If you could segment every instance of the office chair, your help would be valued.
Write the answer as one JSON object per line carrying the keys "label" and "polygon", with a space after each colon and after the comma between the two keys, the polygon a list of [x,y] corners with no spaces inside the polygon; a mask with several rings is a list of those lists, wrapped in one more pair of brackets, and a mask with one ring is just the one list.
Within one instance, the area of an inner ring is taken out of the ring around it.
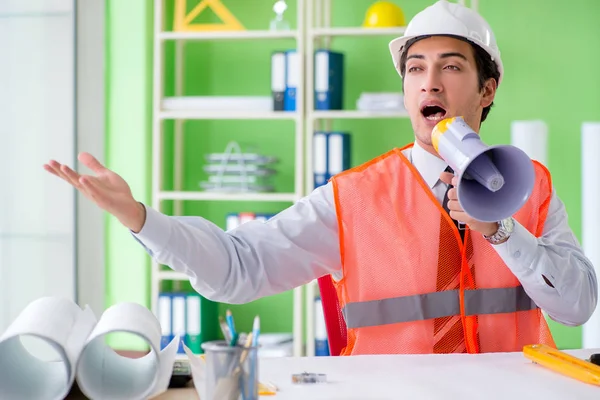
{"label": "office chair", "polygon": [[328,338],[328,342],[331,356],[339,356],[342,350],[347,344],[347,329],[340,306],[336,290],[333,284],[331,275],[326,275],[319,278],[318,282]]}

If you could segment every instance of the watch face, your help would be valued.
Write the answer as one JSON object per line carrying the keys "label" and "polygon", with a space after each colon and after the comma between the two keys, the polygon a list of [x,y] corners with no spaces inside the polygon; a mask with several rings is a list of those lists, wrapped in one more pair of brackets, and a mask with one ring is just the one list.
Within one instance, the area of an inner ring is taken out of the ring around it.
{"label": "watch face", "polygon": [[509,217],[501,221],[501,225],[503,229],[510,233],[511,232],[513,231],[514,225],[514,219]]}

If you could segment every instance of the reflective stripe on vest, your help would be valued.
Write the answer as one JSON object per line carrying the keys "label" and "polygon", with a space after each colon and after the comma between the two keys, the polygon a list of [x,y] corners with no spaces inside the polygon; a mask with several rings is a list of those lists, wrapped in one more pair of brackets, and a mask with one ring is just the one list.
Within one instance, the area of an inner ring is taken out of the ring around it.
{"label": "reflective stripe on vest", "polygon": [[[348,303],[342,310],[348,328],[358,328],[422,320],[456,315],[460,315],[459,289],[438,292],[369,301]],[[521,286],[506,288],[494,288],[471,290],[464,290],[465,316],[473,315],[507,313],[532,310],[538,308]]]}

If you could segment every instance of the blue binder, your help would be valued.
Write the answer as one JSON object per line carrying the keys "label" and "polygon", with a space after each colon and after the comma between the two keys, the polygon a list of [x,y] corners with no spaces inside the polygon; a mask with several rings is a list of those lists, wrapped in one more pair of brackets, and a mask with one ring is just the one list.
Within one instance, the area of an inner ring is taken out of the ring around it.
{"label": "blue binder", "polygon": [[271,91],[273,99],[273,111],[284,111],[284,103],[286,83],[285,73],[286,69],[286,56],[284,51],[274,51],[271,56]]}
{"label": "blue binder", "polygon": [[178,344],[178,348],[177,353],[181,354],[185,354],[183,346],[186,336],[187,329],[186,328],[186,321],[187,317],[186,306],[186,295],[183,293],[171,293],[172,301],[172,332],[173,336],[179,335],[180,340]]}
{"label": "blue binder", "polygon": [[162,350],[171,342],[173,338],[172,313],[172,297],[170,293],[160,293],[158,298],[157,311],[157,317],[160,323],[161,327],[161,341],[160,345]]}
{"label": "blue binder", "polygon": [[345,54],[323,49],[315,51],[314,80],[314,102],[316,110],[339,110],[343,109],[344,63],[344,55]]}
{"label": "blue binder", "polygon": [[300,78],[299,73],[299,64],[300,60],[295,49],[286,51],[285,56],[285,80],[286,84],[284,96],[284,111],[296,111],[296,93]]}
{"label": "blue binder", "polygon": [[351,137],[349,133],[345,132],[330,132],[327,136],[327,170],[328,180],[332,177],[350,168],[351,168]]}
{"label": "blue binder", "polygon": [[313,166],[314,184],[314,188],[327,184],[328,179],[327,166],[328,161],[327,138],[327,133],[319,131],[314,133],[313,146]]}

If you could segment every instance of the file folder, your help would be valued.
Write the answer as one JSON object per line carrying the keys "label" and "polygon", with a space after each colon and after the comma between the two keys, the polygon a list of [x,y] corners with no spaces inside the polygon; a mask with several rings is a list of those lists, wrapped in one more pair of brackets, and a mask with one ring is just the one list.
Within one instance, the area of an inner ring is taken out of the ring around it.
{"label": "file folder", "polygon": [[315,309],[314,311],[315,321],[314,325],[315,329],[315,356],[329,356],[330,354],[329,350],[328,339],[324,314],[321,298],[316,296],[314,305]]}
{"label": "file folder", "polygon": [[327,183],[328,178],[327,169],[327,133],[318,131],[320,132],[315,132],[313,142],[313,165],[314,185],[314,189]]}
{"label": "file folder", "polygon": [[351,166],[351,137],[349,133],[345,132],[332,132],[328,134],[328,142],[327,149],[328,153],[327,160],[328,164],[327,168],[328,172],[328,179],[350,168]]}
{"label": "file folder", "polygon": [[265,214],[259,213],[261,214],[255,214],[255,220],[262,222],[266,222],[274,215],[270,214]]}
{"label": "file folder", "polygon": [[239,221],[240,225],[241,225],[247,222],[253,221],[256,217],[255,213],[249,212],[242,212],[238,214],[239,218]]}
{"label": "file folder", "polygon": [[284,99],[286,88],[286,55],[284,51],[277,51],[272,54],[271,63],[271,90],[273,98],[273,107],[274,111],[284,111]]}
{"label": "file folder", "polygon": [[288,50],[286,53],[286,84],[284,100],[284,111],[296,111],[296,91],[300,81],[299,70],[299,58],[296,50]]}
{"label": "file folder", "polygon": [[186,297],[186,324],[185,345],[195,354],[200,354],[202,341],[201,335],[202,331],[201,322],[202,318],[201,301],[201,296],[197,293],[189,293]]}
{"label": "file folder", "polygon": [[226,216],[226,226],[225,230],[227,231],[232,230],[236,228],[240,225],[239,217],[237,214],[231,213]]}
{"label": "file folder", "polygon": [[172,320],[172,296],[168,293],[160,293],[158,298],[157,305],[157,314],[156,316],[160,323],[161,327],[161,350],[165,348],[173,339]]}
{"label": "file folder", "polygon": [[344,59],[345,54],[322,49],[315,52],[314,79],[314,102],[316,110],[343,110]]}
{"label": "file folder", "polygon": [[[179,335],[180,339],[184,339],[186,334],[186,295],[182,293],[172,293],[172,329],[173,335]],[[177,353],[181,354],[185,354],[183,346],[182,340],[180,340],[178,348]]]}

